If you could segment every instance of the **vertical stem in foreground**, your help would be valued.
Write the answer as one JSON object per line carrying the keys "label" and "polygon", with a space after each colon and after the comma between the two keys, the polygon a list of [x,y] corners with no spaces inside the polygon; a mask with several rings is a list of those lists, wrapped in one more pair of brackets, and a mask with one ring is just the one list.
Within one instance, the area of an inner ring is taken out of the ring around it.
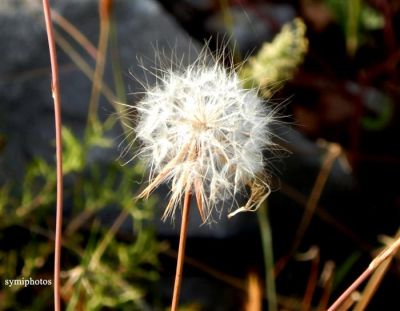
{"label": "vertical stem in foreground", "polygon": [[261,235],[265,266],[265,275],[266,291],[266,295],[268,302],[268,311],[277,311],[277,301],[275,283],[274,266],[274,262],[272,242],[272,235],[268,217],[267,204],[265,200],[264,202],[260,207],[257,213]]}
{"label": "vertical stem in foreground", "polygon": [[190,206],[190,199],[191,197],[190,190],[186,190],[184,200],[181,225],[180,234],[179,247],[178,252],[176,272],[174,285],[173,296],[172,300],[171,311],[177,311],[178,304],[181,284],[183,267],[185,252],[186,240],[189,214]]}
{"label": "vertical stem in foreground", "polygon": [[60,260],[62,236],[62,215],[63,183],[62,160],[62,150],[61,127],[62,123],[61,118],[61,100],[58,73],[58,67],[55,43],[51,18],[50,8],[48,0],[43,0],[43,7],[50,54],[52,77],[52,95],[54,103],[55,124],[56,138],[56,160],[57,182],[57,192],[56,215],[55,249],[54,268],[54,309],[57,311],[61,310],[60,303]]}

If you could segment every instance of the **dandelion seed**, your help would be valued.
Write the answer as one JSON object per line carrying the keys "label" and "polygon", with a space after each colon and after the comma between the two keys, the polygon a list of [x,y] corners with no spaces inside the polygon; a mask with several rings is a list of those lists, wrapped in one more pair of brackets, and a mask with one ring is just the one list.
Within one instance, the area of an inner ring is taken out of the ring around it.
{"label": "dandelion seed", "polygon": [[[228,201],[233,202],[231,208],[237,208],[227,216],[232,216],[242,211],[255,211],[270,192],[265,167],[264,151],[274,145],[271,140],[270,126],[274,119],[274,114],[258,96],[256,90],[243,88],[241,82],[233,69],[227,69],[209,52],[202,51],[200,58],[193,64],[180,70],[167,69],[159,71],[156,85],[147,88],[144,98],[135,106],[138,121],[134,130],[137,138],[141,143],[138,155],[146,159],[150,168],[149,185],[140,193],[139,198],[147,198],[156,187],[165,182],[169,183],[171,188],[170,199],[163,216],[163,220],[173,215],[186,191],[194,193],[201,217],[204,223],[213,219],[213,210],[221,211],[221,206]],[[243,206],[239,206],[234,197],[240,193],[246,193],[246,189],[250,191],[248,202]]]}

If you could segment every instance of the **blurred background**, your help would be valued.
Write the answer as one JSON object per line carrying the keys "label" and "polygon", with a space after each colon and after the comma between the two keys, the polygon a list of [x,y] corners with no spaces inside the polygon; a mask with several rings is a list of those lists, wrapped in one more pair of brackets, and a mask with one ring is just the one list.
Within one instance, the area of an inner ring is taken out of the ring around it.
{"label": "blurred background", "polygon": [[[227,220],[225,212],[212,225],[202,225],[193,202],[189,229],[181,297],[182,310],[324,310],[363,271],[382,248],[399,236],[400,198],[398,177],[400,173],[399,109],[400,87],[400,2],[387,0],[300,0],[296,1],[214,0],[68,0],[51,2],[58,53],[62,97],[65,189],[62,265],[62,302],[65,310],[169,310],[177,251],[180,217],[174,222],[160,220],[167,200],[168,186],[162,187],[147,201],[133,200],[146,183],[146,169],[138,160],[124,165],[131,154],[121,158],[121,151],[133,140],[119,120],[128,117],[121,102],[133,105],[142,97],[143,85],[155,84],[153,73],[161,61],[182,60],[183,65],[193,62],[205,42],[219,54],[221,45],[239,67],[238,72],[246,87],[257,87],[266,104],[278,109],[283,122],[273,128],[277,141],[286,151],[267,155],[274,191],[257,213],[244,213]],[[6,279],[52,279],[55,201],[55,145],[48,48],[40,0],[1,0],[0,5],[0,237],[0,310],[51,310],[53,301],[51,286],[6,286]],[[399,258],[397,254],[374,274],[374,278],[346,303],[355,310],[397,310],[400,279]]]}

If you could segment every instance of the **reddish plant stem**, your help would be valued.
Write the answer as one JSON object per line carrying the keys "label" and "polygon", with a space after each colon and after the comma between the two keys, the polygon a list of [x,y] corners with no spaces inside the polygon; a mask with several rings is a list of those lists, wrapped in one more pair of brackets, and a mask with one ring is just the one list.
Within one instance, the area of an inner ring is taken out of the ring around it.
{"label": "reddish plant stem", "polygon": [[49,49],[51,65],[52,79],[51,85],[54,104],[55,125],[56,139],[56,162],[57,184],[56,222],[55,243],[54,272],[54,310],[61,311],[60,292],[60,262],[62,238],[62,218],[63,182],[62,159],[62,149],[61,128],[62,124],[61,115],[61,102],[60,89],[58,75],[58,67],[55,43],[51,17],[50,6],[48,0],[43,0],[43,6]]}
{"label": "reddish plant stem", "polygon": [[185,253],[186,240],[189,216],[190,205],[190,201],[191,197],[190,190],[187,190],[185,193],[181,224],[179,245],[177,261],[175,280],[174,285],[173,296],[172,300],[171,311],[177,311],[179,300],[180,291],[182,278],[183,265],[184,261]]}
{"label": "reddish plant stem", "polygon": [[338,309],[348,298],[358,287],[358,286],[362,284],[365,279],[371,274],[372,270],[369,266],[353,283],[349,286],[328,310],[329,311],[333,311]]}
{"label": "reddish plant stem", "polygon": [[400,237],[394,243],[384,250],[376,257],[372,261],[366,270],[350,285],[332,305],[327,311],[333,311],[337,310],[358,287],[361,284],[370,276],[372,272],[384,262],[388,257],[393,256],[400,246]]}

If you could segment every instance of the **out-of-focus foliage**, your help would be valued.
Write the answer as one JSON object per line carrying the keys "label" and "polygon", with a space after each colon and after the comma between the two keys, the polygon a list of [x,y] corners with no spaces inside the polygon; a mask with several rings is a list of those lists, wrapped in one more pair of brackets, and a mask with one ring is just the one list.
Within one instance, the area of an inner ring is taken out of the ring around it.
{"label": "out-of-focus foliage", "polygon": [[350,55],[354,55],[358,47],[365,36],[366,32],[372,30],[380,29],[384,27],[384,18],[381,13],[377,11],[367,4],[366,1],[356,0],[350,0],[346,1],[338,0],[325,0],[327,4],[331,9],[337,21],[345,33],[346,37],[347,50]]}
{"label": "out-of-focus foliage", "polygon": [[[84,139],[80,139],[68,128],[63,129],[65,188],[64,206],[66,219],[63,233],[62,297],[68,310],[99,310],[106,306],[121,310],[144,310],[142,298],[146,291],[146,284],[157,280],[158,254],[164,246],[156,240],[153,230],[144,223],[152,218],[153,199],[144,203],[135,202],[135,181],[142,177],[143,172],[139,165],[132,167],[124,167],[115,162],[108,163],[88,162],[88,154],[96,148],[115,148],[109,140],[105,138],[103,127],[99,124],[87,133]],[[22,185],[12,184],[3,185],[0,189],[0,242],[3,246],[0,252],[0,272],[3,279],[41,279],[52,280],[54,222],[56,178],[54,166],[41,159],[36,159],[26,167],[26,172]],[[52,286],[2,286],[0,310],[14,309],[47,310],[52,301]],[[132,219],[134,231],[130,236],[135,236],[134,241],[120,241],[114,237],[124,221]],[[107,218],[112,224],[103,225],[96,217],[103,213],[111,214]]]}
{"label": "out-of-focus foliage", "polygon": [[249,88],[254,87],[259,88],[262,96],[266,98],[270,97],[279,84],[290,79],[292,77],[298,66],[303,60],[308,47],[308,42],[305,36],[306,27],[301,19],[297,18],[290,23],[284,25],[280,33],[274,39],[271,43],[264,43],[257,55],[250,58],[240,70],[240,75],[245,87]]}

